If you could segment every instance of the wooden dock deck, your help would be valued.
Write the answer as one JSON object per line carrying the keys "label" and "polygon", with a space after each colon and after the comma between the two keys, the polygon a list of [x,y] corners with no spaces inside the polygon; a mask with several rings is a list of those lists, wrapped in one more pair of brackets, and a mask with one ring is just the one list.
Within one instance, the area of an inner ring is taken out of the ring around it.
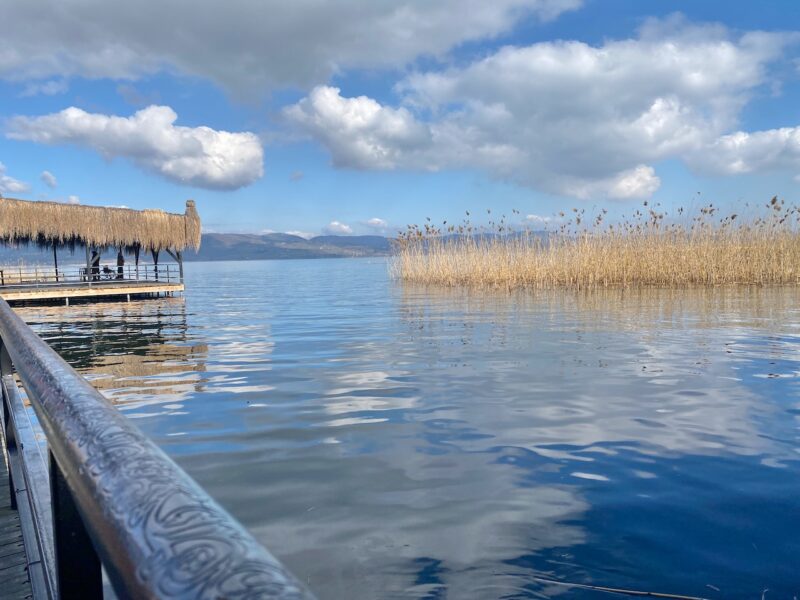
{"label": "wooden dock deck", "polygon": [[77,282],[41,285],[32,284],[0,287],[0,297],[9,302],[64,299],[85,298],[117,297],[121,296],[139,297],[149,295],[164,294],[168,295],[184,291],[184,283],[169,281],[160,282],[151,280],[147,281],[111,280],[90,283]]}
{"label": "wooden dock deck", "polygon": [[[0,459],[0,479],[3,483],[0,487],[0,583],[0,598],[6,600],[29,599],[33,597],[27,567],[27,562],[18,510],[11,509],[11,503],[9,487],[4,483],[8,481],[8,468],[4,455]],[[5,447],[2,429],[0,427],[0,439]]]}

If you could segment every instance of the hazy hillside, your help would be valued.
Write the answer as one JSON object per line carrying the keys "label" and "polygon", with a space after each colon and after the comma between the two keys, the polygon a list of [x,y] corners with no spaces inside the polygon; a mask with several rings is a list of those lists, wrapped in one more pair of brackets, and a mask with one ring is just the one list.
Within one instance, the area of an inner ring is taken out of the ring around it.
{"label": "hazy hillside", "polygon": [[201,250],[196,254],[188,252],[185,260],[206,261],[230,260],[283,259],[377,256],[389,255],[390,250],[390,240],[380,236],[319,236],[308,240],[301,237],[288,234],[274,233],[261,235],[249,234],[232,234],[210,233],[203,235]]}

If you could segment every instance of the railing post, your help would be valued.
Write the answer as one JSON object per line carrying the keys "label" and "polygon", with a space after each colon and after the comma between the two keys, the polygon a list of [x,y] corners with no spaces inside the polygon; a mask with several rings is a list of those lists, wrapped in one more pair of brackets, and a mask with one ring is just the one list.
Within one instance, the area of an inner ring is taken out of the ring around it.
{"label": "railing post", "polygon": [[[2,392],[3,412],[5,439],[5,452],[10,454],[17,444],[14,437],[13,427],[10,420],[10,408],[8,400],[5,395],[5,392]],[[18,510],[16,494],[16,490],[12,473],[12,469],[8,468],[8,479],[10,506],[11,510]]]}
{"label": "railing post", "polygon": [[64,477],[52,453],[48,451],[49,463],[53,530],[59,598],[67,599],[103,600],[101,564]]}
{"label": "railing post", "polygon": [[[16,442],[13,429],[11,425],[10,404],[5,392],[5,386],[0,385],[0,389],[3,417],[3,424],[5,435],[6,453],[16,446]],[[2,377],[11,373],[13,368],[11,362],[9,354],[3,344],[2,339],[0,339],[0,381],[2,381]],[[10,507],[13,511],[18,509],[14,482],[12,474],[12,469],[8,468],[8,479],[10,502]]]}

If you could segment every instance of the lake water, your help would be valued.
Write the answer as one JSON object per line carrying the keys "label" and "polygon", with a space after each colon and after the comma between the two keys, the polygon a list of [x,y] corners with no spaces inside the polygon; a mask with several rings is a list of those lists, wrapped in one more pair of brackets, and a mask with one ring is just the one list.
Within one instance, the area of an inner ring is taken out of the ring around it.
{"label": "lake water", "polygon": [[718,598],[781,598],[800,596],[800,295],[798,288],[517,293],[412,288],[392,281],[382,260],[331,260],[188,264],[186,299],[19,309],[23,317],[291,568],[321,599],[607,597],[601,593],[550,584],[542,579]]}

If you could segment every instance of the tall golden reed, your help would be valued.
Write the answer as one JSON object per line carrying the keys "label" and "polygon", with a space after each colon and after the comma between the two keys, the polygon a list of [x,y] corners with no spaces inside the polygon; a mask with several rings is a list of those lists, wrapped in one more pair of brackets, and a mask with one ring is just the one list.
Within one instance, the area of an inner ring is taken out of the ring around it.
{"label": "tall golden reed", "polygon": [[571,218],[551,232],[512,231],[503,219],[486,229],[477,229],[466,220],[457,226],[411,226],[398,237],[392,270],[400,280],[424,284],[549,288],[566,287],[570,288],[653,286],[664,287],[739,284],[783,284],[800,282],[800,210],[774,197],[758,215],[743,218],[735,213],[721,218],[713,204],[700,208],[695,216],[689,216],[680,208],[673,217],[655,207],[649,209],[647,202],[628,219],[616,224],[605,224],[606,210],[587,216],[584,210],[573,209]]}

